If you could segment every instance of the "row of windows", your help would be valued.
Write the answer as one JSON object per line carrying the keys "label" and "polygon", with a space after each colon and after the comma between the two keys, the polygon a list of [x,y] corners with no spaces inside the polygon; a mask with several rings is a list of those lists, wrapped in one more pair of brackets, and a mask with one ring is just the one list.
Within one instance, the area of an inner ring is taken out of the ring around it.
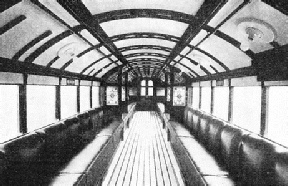
{"label": "row of windows", "polygon": [[[189,88],[188,95],[188,104],[193,108],[200,109],[226,121],[229,121],[234,124],[258,134],[260,134],[261,126],[261,104],[262,90],[261,86],[252,86],[250,87],[235,87],[231,88],[231,93],[229,87],[214,87],[213,89],[210,87],[197,87]],[[266,106],[266,123],[264,136],[284,145],[288,147],[288,142],[287,138],[288,134],[288,95],[288,86],[272,86],[270,87],[265,87],[267,96],[264,103]],[[230,110],[231,116],[229,119],[229,99],[231,99],[231,103]]]}
{"label": "row of windows", "polygon": [[[56,92],[56,86],[43,86],[27,85],[27,130],[28,132],[44,126],[50,123],[55,122]],[[6,140],[10,139],[19,135],[20,134],[19,119],[19,86],[15,85],[0,85],[0,143]],[[60,102],[61,108],[61,118],[66,118],[72,115],[77,113],[77,86],[61,86]],[[90,86],[80,86],[80,112],[90,109]],[[99,87],[92,87],[92,107],[95,108],[100,106],[99,99]]]}

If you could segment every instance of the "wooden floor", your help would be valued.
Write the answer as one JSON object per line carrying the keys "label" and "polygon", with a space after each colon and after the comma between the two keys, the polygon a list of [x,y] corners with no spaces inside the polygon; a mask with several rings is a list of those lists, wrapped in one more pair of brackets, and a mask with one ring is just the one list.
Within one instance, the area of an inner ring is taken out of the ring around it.
{"label": "wooden floor", "polygon": [[161,127],[162,125],[159,118],[155,112],[145,111],[137,111],[134,115],[130,123],[130,127],[125,131],[124,139],[119,146],[112,161],[102,185],[109,185],[139,186],[143,185],[148,186],[165,185],[169,186],[184,185],[178,164],[177,163],[169,142],[167,142],[166,133]]}

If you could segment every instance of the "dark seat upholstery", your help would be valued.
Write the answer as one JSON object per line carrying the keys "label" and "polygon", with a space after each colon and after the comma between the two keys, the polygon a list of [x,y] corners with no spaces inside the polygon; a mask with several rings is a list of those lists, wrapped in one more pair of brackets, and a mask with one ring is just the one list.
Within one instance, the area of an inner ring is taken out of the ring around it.
{"label": "dark seat upholstery", "polygon": [[[110,117],[109,122],[105,124],[110,126],[97,131],[98,133],[97,137],[93,136],[93,139],[83,141],[83,132],[88,131],[95,130],[94,125],[91,129],[91,122],[90,118],[92,113],[83,113],[81,116],[70,118],[55,124],[51,124],[47,126],[30,133],[11,140],[0,145],[0,186],[18,186],[28,186],[50,185],[51,181],[57,185],[66,185],[68,182],[77,185],[91,185],[100,182],[103,176],[112,156],[114,151],[121,139],[121,133],[123,129],[123,121],[117,117]],[[96,117],[93,124],[102,126],[103,111],[99,109],[92,114]],[[134,109],[130,109],[129,117],[133,114]],[[101,124],[96,123],[101,121]]]}
{"label": "dark seat upholstery", "polygon": [[277,185],[283,186],[288,185],[288,153],[287,149],[284,149],[284,150],[281,148],[282,149],[276,152],[275,163],[275,180]]}
{"label": "dark seat upholstery", "polygon": [[56,124],[46,128],[43,130],[46,136],[46,142],[47,140],[46,147],[46,151],[45,149],[46,155],[45,153],[46,158],[45,159],[49,162],[53,161],[54,162],[60,162],[64,159],[62,157],[65,152],[66,148],[65,146],[68,139],[67,128],[67,126],[62,123],[58,123]]}
{"label": "dark seat upholstery", "polygon": [[91,110],[87,113],[89,113],[91,122],[93,126],[93,131],[95,132],[101,128],[102,126],[103,111],[97,110],[97,109],[95,110]]}
{"label": "dark seat upholstery", "polygon": [[241,163],[241,182],[245,185],[271,185],[275,184],[274,179],[274,173],[275,149],[274,145],[268,141],[255,135],[243,135],[242,138],[242,144],[240,161]]}
{"label": "dark seat upholstery", "polygon": [[208,131],[209,123],[211,118],[207,116],[202,116],[199,120],[199,125],[198,132],[198,136],[197,136],[200,142],[205,145],[208,143]]}
{"label": "dark seat upholstery", "polygon": [[[198,138],[199,121],[200,117],[202,114],[200,112],[196,111],[195,112],[193,111],[194,113],[192,115],[192,134],[194,134],[196,138],[197,136]],[[192,113],[191,110],[190,113]]]}
{"label": "dark seat upholstery", "polygon": [[221,155],[220,151],[221,145],[221,132],[224,126],[223,122],[215,119],[211,119],[209,124],[208,127],[207,144],[208,142],[207,146],[211,153],[215,156],[217,160],[221,160]]}
{"label": "dark seat upholstery", "polygon": [[243,132],[239,129],[228,125],[226,125],[222,130],[220,138],[221,146],[220,151],[221,149],[221,158],[224,163],[226,167],[229,171],[232,176],[236,179],[238,178],[240,171],[239,173],[240,168],[240,164],[239,160],[240,156],[239,148],[241,144]]}
{"label": "dark seat upholstery", "polygon": [[5,144],[4,149],[5,155],[7,159],[6,180],[5,185],[28,185],[28,183],[31,185],[38,185],[39,178],[44,177],[43,172],[41,172],[42,168],[42,156],[44,152],[45,142],[45,136],[41,134],[31,133],[32,134],[25,135],[11,141]]}
{"label": "dark seat upholstery", "polygon": [[[247,186],[288,185],[288,149],[266,139],[237,127],[224,122],[210,115],[190,108],[185,108],[185,115],[192,114],[194,130],[190,130],[192,136],[187,129],[190,129],[188,121],[190,116],[186,116],[185,119],[186,128],[176,122],[169,121],[167,125],[171,136],[171,143],[179,162],[184,179],[190,181],[185,184],[192,185],[234,185]],[[194,119],[198,120],[194,126]],[[197,138],[193,136],[197,134]]]}

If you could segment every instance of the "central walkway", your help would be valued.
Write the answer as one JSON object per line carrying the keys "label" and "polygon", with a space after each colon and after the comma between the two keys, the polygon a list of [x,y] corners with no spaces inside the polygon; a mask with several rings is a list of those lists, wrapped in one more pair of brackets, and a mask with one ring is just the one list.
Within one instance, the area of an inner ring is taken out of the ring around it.
{"label": "central walkway", "polygon": [[130,127],[125,131],[124,140],[120,143],[112,161],[102,185],[109,185],[139,186],[143,185],[148,186],[165,185],[169,186],[184,185],[180,171],[170,145],[166,137],[166,132],[161,128],[162,124],[160,119],[156,112],[146,111],[137,111],[134,115],[130,123]]}

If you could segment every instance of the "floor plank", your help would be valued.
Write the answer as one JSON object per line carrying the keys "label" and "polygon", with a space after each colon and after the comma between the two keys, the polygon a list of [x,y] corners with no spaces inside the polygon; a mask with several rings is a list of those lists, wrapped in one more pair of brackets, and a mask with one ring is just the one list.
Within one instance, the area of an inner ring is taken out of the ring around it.
{"label": "floor plank", "polygon": [[130,123],[130,127],[125,131],[124,140],[120,143],[118,148],[108,169],[108,171],[102,185],[115,185],[148,186],[177,185],[181,186],[184,185],[176,159],[169,143],[166,138],[166,131],[161,128],[162,124],[160,119],[156,112],[144,111],[138,111],[140,112],[135,112],[133,118]]}

